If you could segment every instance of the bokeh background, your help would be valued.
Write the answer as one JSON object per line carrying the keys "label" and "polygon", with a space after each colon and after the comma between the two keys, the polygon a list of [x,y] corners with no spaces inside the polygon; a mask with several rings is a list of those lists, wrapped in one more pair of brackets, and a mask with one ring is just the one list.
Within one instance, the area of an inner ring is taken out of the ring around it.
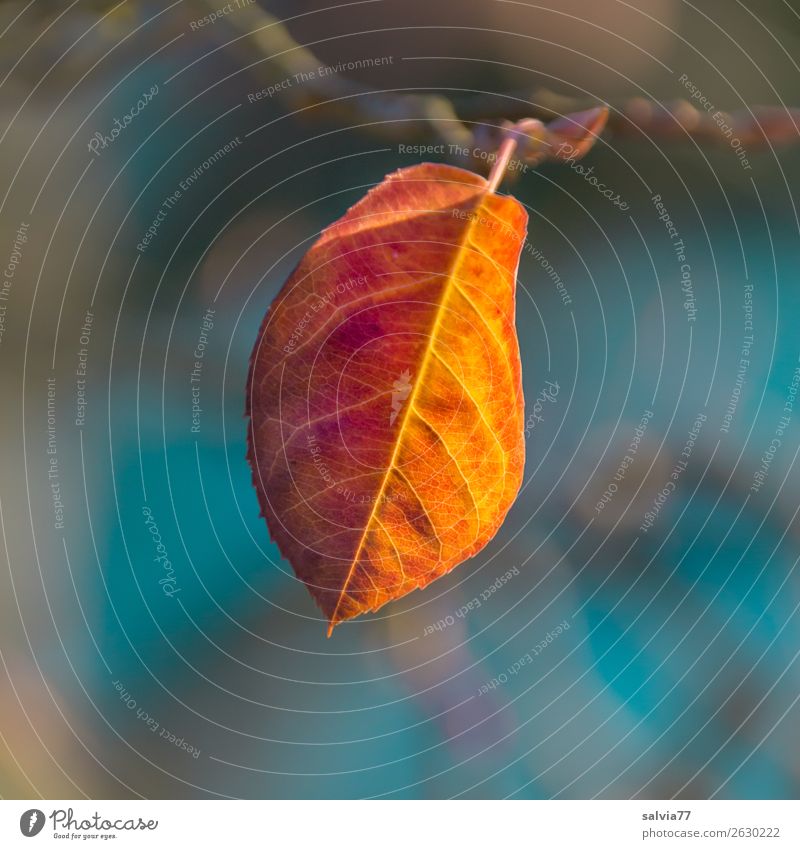
{"label": "bokeh background", "polygon": [[[746,150],[749,169],[725,137],[695,137],[674,120],[625,132],[626,108],[689,97],[682,75],[718,110],[800,107],[800,4],[792,0],[541,1],[372,0],[331,5],[300,0],[256,3],[7,1],[0,4],[0,260],[4,269],[0,489],[0,794],[4,797],[235,797],[796,798],[800,787],[800,583],[798,579],[800,407],[786,410],[797,389],[800,237],[796,196],[800,167],[796,127]],[[389,171],[420,161],[398,145],[441,142],[461,114],[486,122],[607,102],[617,120],[583,162],[629,206],[615,206],[574,168],[548,163],[507,185],[530,211],[530,236],[520,265],[517,318],[529,411],[549,380],[560,388],[528,433],[526,483],[502,530],[481,554],[427,589],[337,630],[329,641],[316,607],[268,539],[245,461],[244,387],[250,350],[267,305],[313,238]],[[332,74],[326,91],[294,81],[278,93],[247,97],[281,83],[308,48],[322,65],[367,64]],[[685,247],[695,313],[689,311],[673,240],[652,198],[659,194]],[[675,488],[646,532],[640,528],[689,441],[694,445]],[[597,508],[647,413],[647,429],[612,498]],[[196,420],[190,381],[198,341],[205,345]],[[143,507],[156,524],[173,572],[158,562]],[[137,247],[161,210],[161,220],[144,252]],[[465,616],[457,613],[475,597],[487,599]]]}

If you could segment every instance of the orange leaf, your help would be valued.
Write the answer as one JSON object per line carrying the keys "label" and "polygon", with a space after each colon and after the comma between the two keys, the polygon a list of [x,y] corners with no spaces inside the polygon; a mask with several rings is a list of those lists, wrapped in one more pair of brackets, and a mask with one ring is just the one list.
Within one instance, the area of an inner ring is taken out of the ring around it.
{"label": "orange leaf", "polygon": [[435,580],[484,547],[498,529],[518,492],[524,466],[523,403],[518,345],[514,325],[516,271],[528,217],[516,199],[491,193],[487,181],[472,173],[445,165],[423,164],[391,174],[320,236],[285,284],[264,319],[252,357],[248,386],[248,455],[262,511],[274,539],[329,620],[331,630],[339,622],[377,608]]}

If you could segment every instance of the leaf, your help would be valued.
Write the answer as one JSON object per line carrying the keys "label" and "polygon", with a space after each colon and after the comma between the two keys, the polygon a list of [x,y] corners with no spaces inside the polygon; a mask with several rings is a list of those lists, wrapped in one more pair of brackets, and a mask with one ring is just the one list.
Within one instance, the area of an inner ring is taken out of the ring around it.
{"label": "leaf", "polygon": [[290,276],[265,317],[252,356],[248,386],[248,455],[261,508],[272,536],[329,620],[330,627],[423,587],[483,548],[497,531],[519,490],[524,466],[523,403],[518,345],[514,327],[516,271],[528,216],[515,198],[490,193],[486,179],[446,165],[422,164],[393,173],[322,234]]}

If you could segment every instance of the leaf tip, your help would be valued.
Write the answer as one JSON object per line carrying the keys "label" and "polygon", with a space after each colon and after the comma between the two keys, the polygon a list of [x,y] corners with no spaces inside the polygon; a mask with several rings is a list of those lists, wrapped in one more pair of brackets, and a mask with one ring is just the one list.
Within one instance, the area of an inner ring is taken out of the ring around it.
{"label": "leaf tip", "polygon": [[547,128],[550,135],[554,158],[572,161],[579,159],[586,155],[593,146],[605,127],[609,116],[609,106],[602,106],[564,116],[550,123]]}

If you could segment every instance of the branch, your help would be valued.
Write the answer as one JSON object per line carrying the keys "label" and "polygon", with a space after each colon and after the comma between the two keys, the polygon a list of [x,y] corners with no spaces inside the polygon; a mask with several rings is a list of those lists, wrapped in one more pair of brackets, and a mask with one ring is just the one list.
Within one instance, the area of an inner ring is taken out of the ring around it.
{"label": "branch", "polygon": [[[532,118],[553,130],[554,122],[582,123],[582,119],[597,107],[597,103],[561,95],[545,89],[512,94],[482,95],[458,102],[439,94],[380,92],[339,74],[312,74],[324,63],[307,47],[296,42],[282,21],[254,3],[220,19],[240,34],[225,46],[239,52],[244,64],[268,83],[302,74],[310,76],[301,86],[290,86],[275,93],[291,110],[342,123],[353,123],[378,136],[406,141],[437,141],[460,148],[498,149],[511,124],[518,126]],[[704,145],[729,146],[732,138],[739,138],[743,149],[753,151],[776,145],[794,144],[800,140],[800,109],[769,106],[758,106],[729,114],[699,110],[686,99],[660,103],[637,97],[627,100],[608,114],[608,128],[615,136],[647,136],[658,141],[686,141],[692,138]],[[219,9],[218,0],[198,0],[207,12]],[[541,148],[531,161],[539,163],[547,158],[574,158],[542,155]],[[486,166],[485,158],[476,162]]]}

